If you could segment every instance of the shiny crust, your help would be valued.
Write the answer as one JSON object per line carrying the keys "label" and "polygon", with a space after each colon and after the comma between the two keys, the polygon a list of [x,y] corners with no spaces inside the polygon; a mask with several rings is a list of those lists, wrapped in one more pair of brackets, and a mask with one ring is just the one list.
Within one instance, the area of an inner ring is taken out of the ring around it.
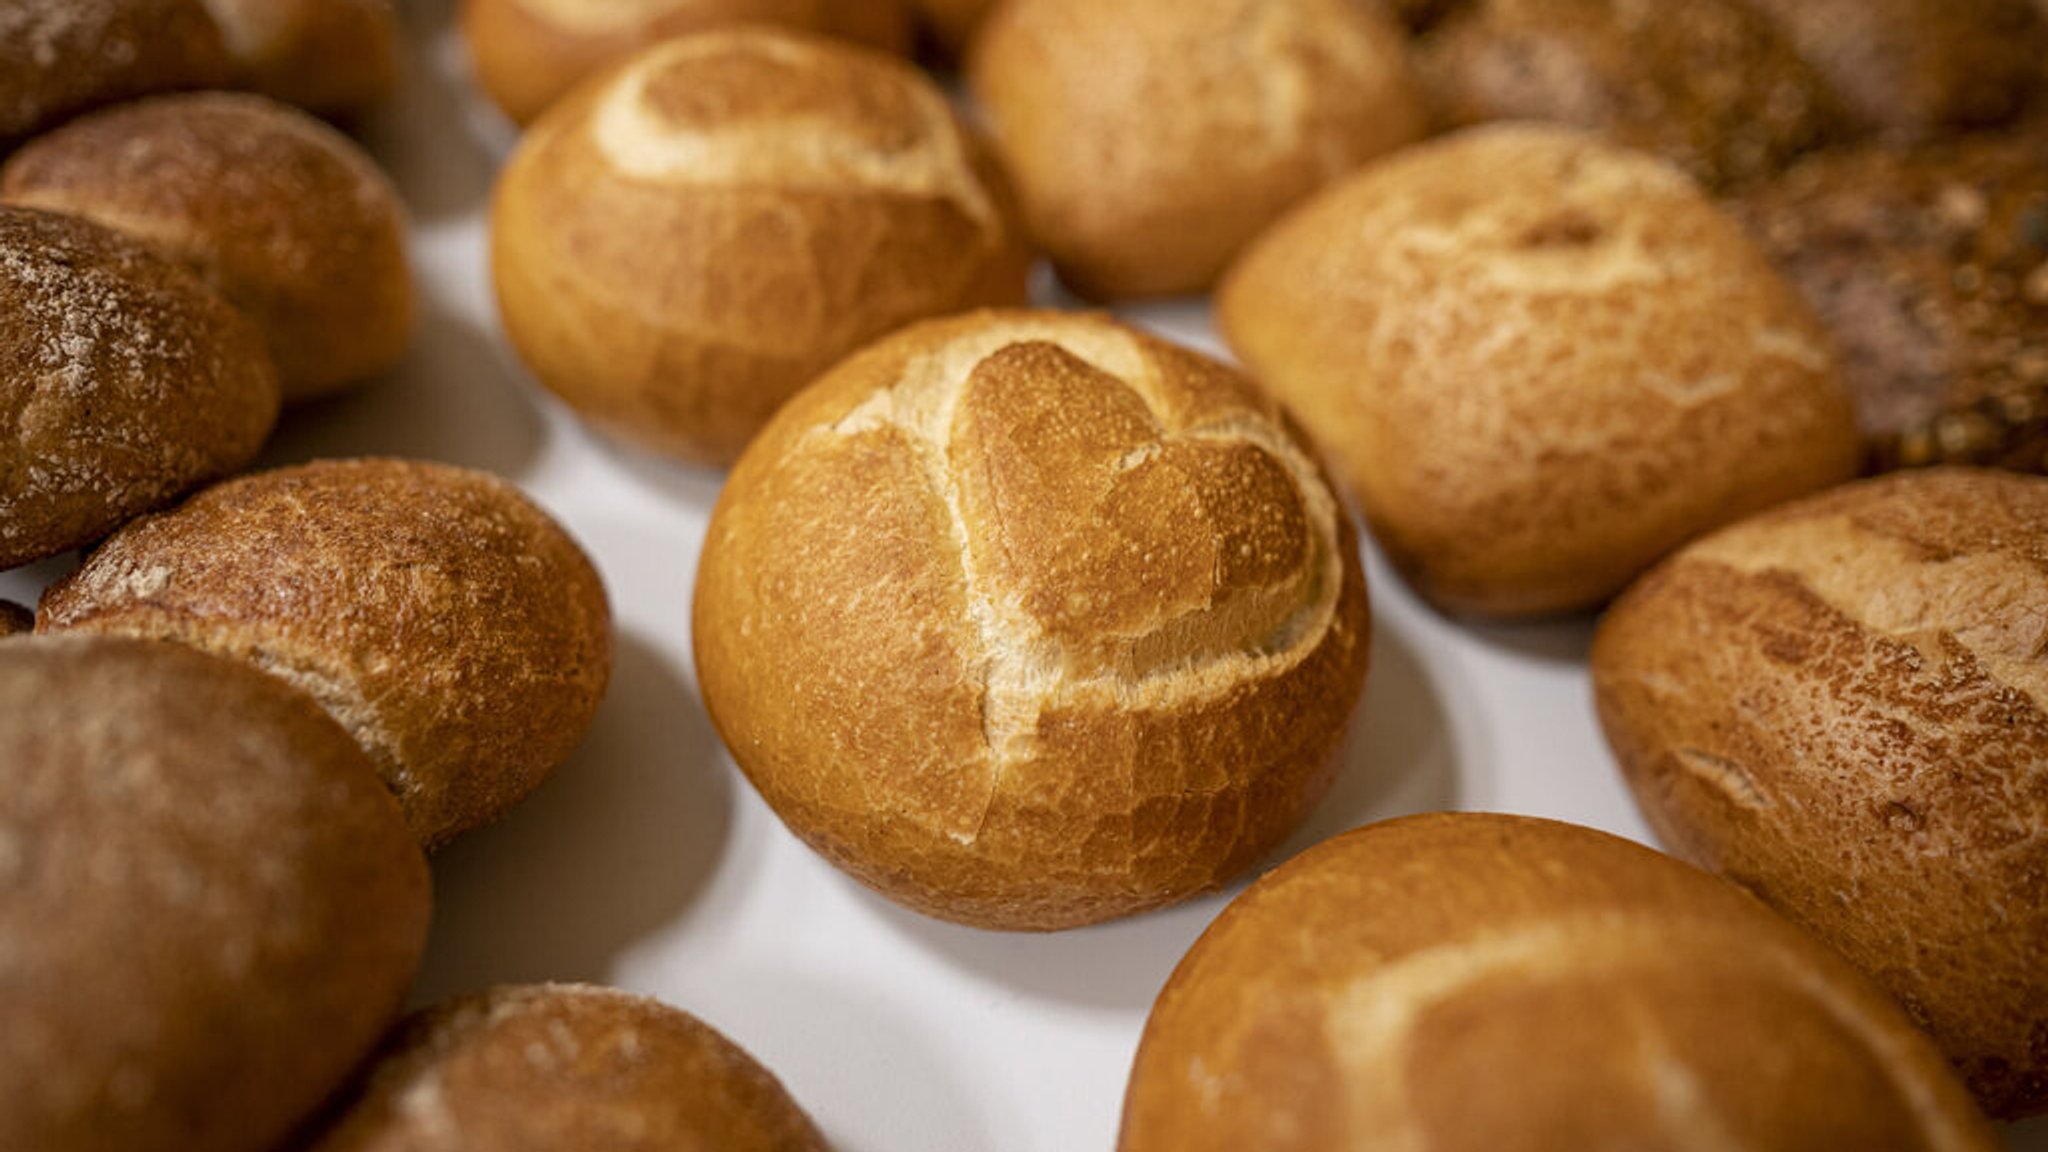
{"label": "shiny crust", "polygon": [[350,117],[388,99],[397,84],[401,51],[399,22],[390,0],[205,0],[235,63],[238,85],[327,117]]}
{"label": "shiny crust", "polygon": [[89,109],[155,92],[222,86],[230,76],[229,60],[219,32],[200,0],[10,0],[0,7],[0,149]]}
{"label": "shiny crust", "polygon": [[1941,469],[1867,481],[1742,522],[1679,553],[1621,600],[1601,627],[1592,656],[1600,718],[1646,817],[1673,851],[1742,882],[1874,976],[1938,1039],[1992,1114],[2011,1117],[2048,1109],[2048,739],[2048,670],[2041,661],[2043,620],[2048,617],[2048,480],[1983,470]]}

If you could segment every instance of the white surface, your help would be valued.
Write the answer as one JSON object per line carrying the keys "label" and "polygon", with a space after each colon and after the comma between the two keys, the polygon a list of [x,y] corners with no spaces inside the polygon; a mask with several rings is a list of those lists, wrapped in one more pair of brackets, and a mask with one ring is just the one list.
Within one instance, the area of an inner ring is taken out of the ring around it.
{"label": "white surface", "polygon": [[[776,1070],[843,1152],[1084,1152],[1112,1147],[1125,1076],[1152,994],[1229,893],[1118,924],[1048,936],[997,935],[932,922],[869,895],[791,838],[742,779],[710,727],[692,679],[688,618],[698,547],[721,477],[669,466],[600,443],[532,385],[501,339],[487,287],[482,210],[511,133],[469,92],[447,0],[405,4],[417,48],[404,97],[366,130],[369,146],[397,173],[415,215],[414,254],[423,285],[423,332],[406,369],[370,391],[290,415],[265,459],[278,464],[331,455],[412,455],[487,469],[519,482],[579,536],[605,574],[618,620],[618,660],[610,694],[582,751],[506,822],[465,838],[438,856],[435,933],[415,997],[422,1001],[503,981],[593,980],[652,994],[712,1021]],[[1375,620],[1373,663],[1361,724],[1334,793],[1283,855],[1371,819],[1441,807],[1555,816],[1641,839],[1645,834],[1594,728],[1583,662],[1587,623],[1507,628],[1457,626],[1430,613],[1369,553]],[[1169,335],[1220,354],[1201,306],[1183,304],[1128,313]],[[0,596],[32,603],[41,583],[69,567],[69,559],[0,577]],[[2035,1122],[2013,1147],[2048,1152],[2048,1124]]]}

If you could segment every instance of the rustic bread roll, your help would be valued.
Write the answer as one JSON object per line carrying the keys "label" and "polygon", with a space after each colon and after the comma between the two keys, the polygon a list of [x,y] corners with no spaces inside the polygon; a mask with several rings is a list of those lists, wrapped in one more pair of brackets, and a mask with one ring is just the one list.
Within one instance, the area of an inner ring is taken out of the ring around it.
{"label": "rustic bread roll", "polygon": [[393,1037],[330,1131],[313,1143],[314,1152],[417,1152],[443,1148],[490,1152],[561,1152],[568,1149],[602,1149],[609,1152],[826,1152],[826,1144],[814,1125],[771,1073],[716,1030],[677,1009],[614,990],[572,985],[503,986],[418,1013]]}
{"label": "rustic bread roll", "polygon": [[405,354],[412,330],[413,294],[405,252],[405,211],[392,183],[352,141],[311,117],[262,97],[213,93],[162,97],[120,106],[81,119],[22,148],[0,171],[0,197],[11,203],[84,217],[133,236],[167,258],[189,267],[257,321],[267,339],[287,401],[301,401],[345,389],[392,368]]}
{"label": "rustic bread roll", "polygon": [[1248,252],[1219,293],[1219,323],[1250,370],[1297,413],[1337,461],[1387,552],[1426,597],[1453,611],[1508,616],[1570,611],[1600,603],[1669,549],[1718,524],[1853,475],[1860,455],[1853,419],[1825,332],[1750,241],[1676,169],[1564,129],[1533,125],[1472,129],[1378,164],[1296,212]]}
{"label": "rustic bread roll", "polygon": [[347,117],[361,112],[389,97],[397,84],[401,32],[390,0],[205,0],[233,59],[239,85],[327,117]]}
{"label": "rustic bread roll", "polygon": [[2042,663],[2042,621],[2048,618],[2048,480],[1991,471],[1944,469],[1901,474],[1845,488],[1748,520],[1685,549],[1629,591],[1602,624],[1592,656],[1601,721],[1650,824],[1675,852],[1742,882],[1874,976],[1935,1036],[1993,1115],[2015,1116],[2048,1110],[2048,776],[2048,675]]}
{"label": "rustic bread roll", "polygon": [[518,124],[529,124],[581,80],[668,38],[738,25],[761,24],[842,38],[898,54],[909,51],[912,26],[906,0],[626,0],[464,0],[462,21],[480,83],[495,103]]}
{"label": "rustic bread roll", "polygon": [[1946,462],[1996,465],[2034,472],[2048,471],[2048,147],[2024,137],[1981,137],[1915,149],[1881,145],[1821,154],[1729,205],[1831,329],[1840,348],[1862,431],[1879,468]]}
{"label": "rustic bread roll", "polygon": [[974,89],[989,115],[1033,233],[1071,286],[1096,299],[1205,291],[1240,249],[1291,205],[1364,162],[1417,139],[1425,127],[1421,96],[1406,60],[1403,34],[1379,9],[1353,0],[1037,0],[999,7],[981,29],[970,69]]}
{"label": "rustic bread roll", "polygon": [[0,919],[0,1147],[26,1152],[270,1152],[344,1079],[397,1011],[426,941],[430,881],[421,853],[360,749],[304,696],[265,676],[182,648],[121,639],[24,637],[0,645]]}
{"label": "rustic bread roll", "polygon": [[82,569],[45,592],[38,619],[41,631],[82,631],[171,640],[253,664],[308,691],[362,743],[403,806],[409,826],[429,848],[498,817],[564,760],[586,731],[607,684],[611,655],[608,605],[598,575],[574,541],[515,488],[495,477],[442,465],[393,460],[325,461],[262,473],[207,489],[175,510],[130,524],[89,555]]}
{"label": "rustic bread roll", "polygon": [[279,403],[277,377],[256,327],[192,276],[152,256],[138,245],[88,222],[0,206],[0,411],[9,414],[9,431],[0,450],[0,570],[85,546],[132,518],[253,460],[276,420]]}
{"label": "rustic bread roll", "polygon": [[996,929],[1057,929],[1130,914],[1212,889],[1258,860],[1294,828],[1329,784],[1333,756],[1363,686],[1369,625],[1364,582],[1349,522],[1308,453],[1268,399],[1234,371],[1101,317],[1043,312],[985,312],[913,326],[842,363],[782,413],[736,467],[716,509],[702,556],[693,615],[696,664],[710,715],[741,767],[792,830],[839,867],[896,902],[933,916]]}
{"label": "rustic bread roll", "polygon": [[694,462],[728,465],[782,403],[843,355],[913,320],[983,304],[1023,303],[1029,261],[1004,186],[932,83],[906,64],[856,49],[772,32],[746,31],[686,37],[650,50],[558,107],[525,141],[501,180],[492,221],[494,274],[507,333],[542,382],[595,424],[622,437]]}
{"label": "rustic bread roll", "polygon": [[219,32],[200,0],[9,0],[0,6],[0,149],[90,108],[160,91],[221,86],[230,76],[229,60]]}
{"label": "rustic bread roll", "polygon": [[1692,0],[1674,5],[1650,0],[1484,0],[1451,17],[1426,40],[1419,64],[1438,120],[1449,127],[1500,119],[1549,119],[1597,131],[1617,143],[1657,154],[1711,188],[1738,184],[1769,174],[1842,130],[1841,115],[1825,82],[1796,55],[1772,24],[1736,0]]}
{"label": "rustic bread roll", "polygon": [[1501,1152],[1682,1152],[1708,1147],[1764,1152],[1994,1150],[1999,1143],[1932,1046],[1878,990],[1829,951],[1733,888],[1645,848],[1586,828],[1514,816],[1431,814],[1374,825],[1317,845],[1259,881],[1230,905],[1188,953],[1160,995],[1143,1034],[1125,1105],[1119,1152],[1201,1152],[1250,1149],[1327,1152],[1380,1147]]}

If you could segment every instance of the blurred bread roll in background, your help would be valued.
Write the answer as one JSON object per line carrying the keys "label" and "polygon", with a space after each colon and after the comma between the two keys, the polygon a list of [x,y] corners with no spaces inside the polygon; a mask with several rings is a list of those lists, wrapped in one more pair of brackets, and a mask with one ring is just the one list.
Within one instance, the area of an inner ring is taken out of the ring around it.
{"label": "blurred bread roll in background", "polygon": [[0,6],[0,151],[75,114],[103,105],[155,92],[223,86],[229,80],[232,67],[220,33],[201,0],[9,0]]}
{"label": "blurred bread roll in background", "polygon": [[220,29],[236,71],[236,84],[330,118],[350,118],[385,100],[396,87],[401,53],[400,31],[392,0],[204,0]]}

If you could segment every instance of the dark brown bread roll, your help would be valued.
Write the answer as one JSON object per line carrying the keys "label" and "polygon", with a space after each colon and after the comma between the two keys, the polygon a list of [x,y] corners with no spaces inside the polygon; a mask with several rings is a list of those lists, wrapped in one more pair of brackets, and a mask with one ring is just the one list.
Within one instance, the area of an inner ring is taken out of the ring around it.
{"label": "dark brown bread roll", "polygon": [[204,0],[220,28],[236,70],[236,84],[326,117],[350,117],[384,100],[396,86],[401,49],[399,24],[390,0]]}
{"label": "dark brown bread roll", "polygon": [[0,6],[0,149],[85,110],[155,92],[222,86],[230,76],[229,60],[219,32],[201,0],[9,0]]}

